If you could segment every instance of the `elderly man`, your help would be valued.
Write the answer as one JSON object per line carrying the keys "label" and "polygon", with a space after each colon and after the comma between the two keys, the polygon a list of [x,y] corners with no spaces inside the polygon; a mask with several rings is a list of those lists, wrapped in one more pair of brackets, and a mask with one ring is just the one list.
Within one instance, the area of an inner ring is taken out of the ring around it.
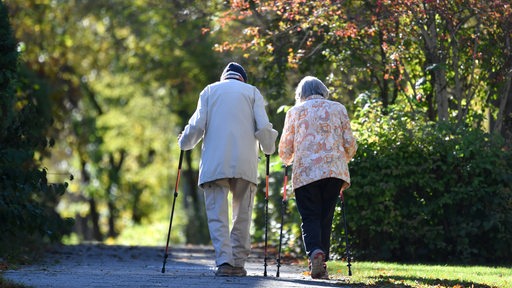
{"label": "elderly man", "polygon": [[[246,276],[244,265],[250,252],[250,225],[257,180],[258,145],[265,154],[274,154],[277,134],[269,120],[265,110],[264,99],[257,88],[247,83],[247,75],[243,67],[237,63],[231,62],[225,68],[219,81],[209,85],[201,92],[196,111],[179,137],[179,145],[182,150],[190,150],[203,138],[201,160],[199,170],[199,187],[204,191],[209,230],[215,253],[215,259],[217,267],[216,276]],[[232,193],[232,228],[229,232],[228,201],[228,192]]]}

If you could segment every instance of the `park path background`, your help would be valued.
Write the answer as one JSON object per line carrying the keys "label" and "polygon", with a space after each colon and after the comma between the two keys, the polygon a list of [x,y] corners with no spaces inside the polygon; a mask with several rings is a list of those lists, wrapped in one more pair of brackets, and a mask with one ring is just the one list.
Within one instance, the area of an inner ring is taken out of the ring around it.
{"label": "park path background", "polygon": [[214,273],[215,269],[213,261],[214,253],[212,247],[202,246],[186,246],[170,247],[170,254],[167,261],[165,273],[161,273],[163,260],[164,248],[160,247],[118,246],[111,246],[96,244],[83,244],[81,245],[58,246],[51,249],[41,259],[30,265],[21,266],[14,270],[8,270],[3,273],[4,278],[21,284],[25,284],[37,288],[50,287],[54,288],[103,287],[203,287],[211,288],[230,287],[242,287],[249,288],[253,287],[274,288],[303,287],[341,287],[346,286],[344,280],[313,280],[302,272],[307,271],[303,265],[292,263],[285,263],[280,266],[280,277],[275,277],[277,268],[274,259],[268,260],[267,277],[263,277],[263,255],[255,249],[246,265],[248,277],[216,277]]}

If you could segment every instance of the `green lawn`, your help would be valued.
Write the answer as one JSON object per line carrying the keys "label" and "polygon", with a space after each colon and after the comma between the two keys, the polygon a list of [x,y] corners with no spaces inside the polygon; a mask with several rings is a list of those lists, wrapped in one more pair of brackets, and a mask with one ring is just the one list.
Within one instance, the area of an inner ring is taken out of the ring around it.
{"label": "green lawn", "polygon": [[348,277],[348,268],[346,262],[332,261],[328,265],[329,274],[333,280],[337,279],[352,286],[371,287],[434,287],[438,288],[447,287],[453,287],[457,288],[468,287],[495,287],[503,288],[512,287],[512,268],[498,267],[470,266],[462,266],[410,264],[404,264],[377,262],[353,262],[351,268],[352,272],[352,276]]}

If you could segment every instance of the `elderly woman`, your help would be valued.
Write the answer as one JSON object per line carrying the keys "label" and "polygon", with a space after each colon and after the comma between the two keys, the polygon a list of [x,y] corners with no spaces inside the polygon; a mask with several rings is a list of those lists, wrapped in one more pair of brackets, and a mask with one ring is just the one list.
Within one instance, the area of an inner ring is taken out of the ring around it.
{"label": "elderly woman", "polygon": [[318,79],[312,76],[308,76],[303,78],[297,86],[295,94],[296,104],[287,112],[282,135],[279,144],[279,156],[285,165],[293,165],[292,182],[297,206],[302,222],[302,235],[306,252],[309,258],[311,277],[315,279],[328,279],[328,275],[325,262],[329,260],[330,241],[331,229],[336,202],[341,190],[347,189],[350,185],[350,179],[348,163],[356,153],[357,147],[356,141],[353,135],[346,109],[341,103],[328,100],[329,92],[326,86]]}

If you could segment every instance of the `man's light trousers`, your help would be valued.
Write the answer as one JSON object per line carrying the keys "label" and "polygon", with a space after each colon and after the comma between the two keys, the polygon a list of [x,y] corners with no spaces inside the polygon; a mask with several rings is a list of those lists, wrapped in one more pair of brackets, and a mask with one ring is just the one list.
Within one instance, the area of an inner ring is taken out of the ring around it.
{"label": "man's light trousers", "polygon": [[[210,235],[215,252],[215,261],[217,266],[224,263],[228,263],[236,267],[243,267],[250,252],[251,247],[250,230],[252,219],[252,211],[256,188],[255,184],[240,178],[226,178],[202,184],[201,187],[204,192],[207,216]],[[232,226],[230,232],[228,195],[230,191],[232,194]]]}

